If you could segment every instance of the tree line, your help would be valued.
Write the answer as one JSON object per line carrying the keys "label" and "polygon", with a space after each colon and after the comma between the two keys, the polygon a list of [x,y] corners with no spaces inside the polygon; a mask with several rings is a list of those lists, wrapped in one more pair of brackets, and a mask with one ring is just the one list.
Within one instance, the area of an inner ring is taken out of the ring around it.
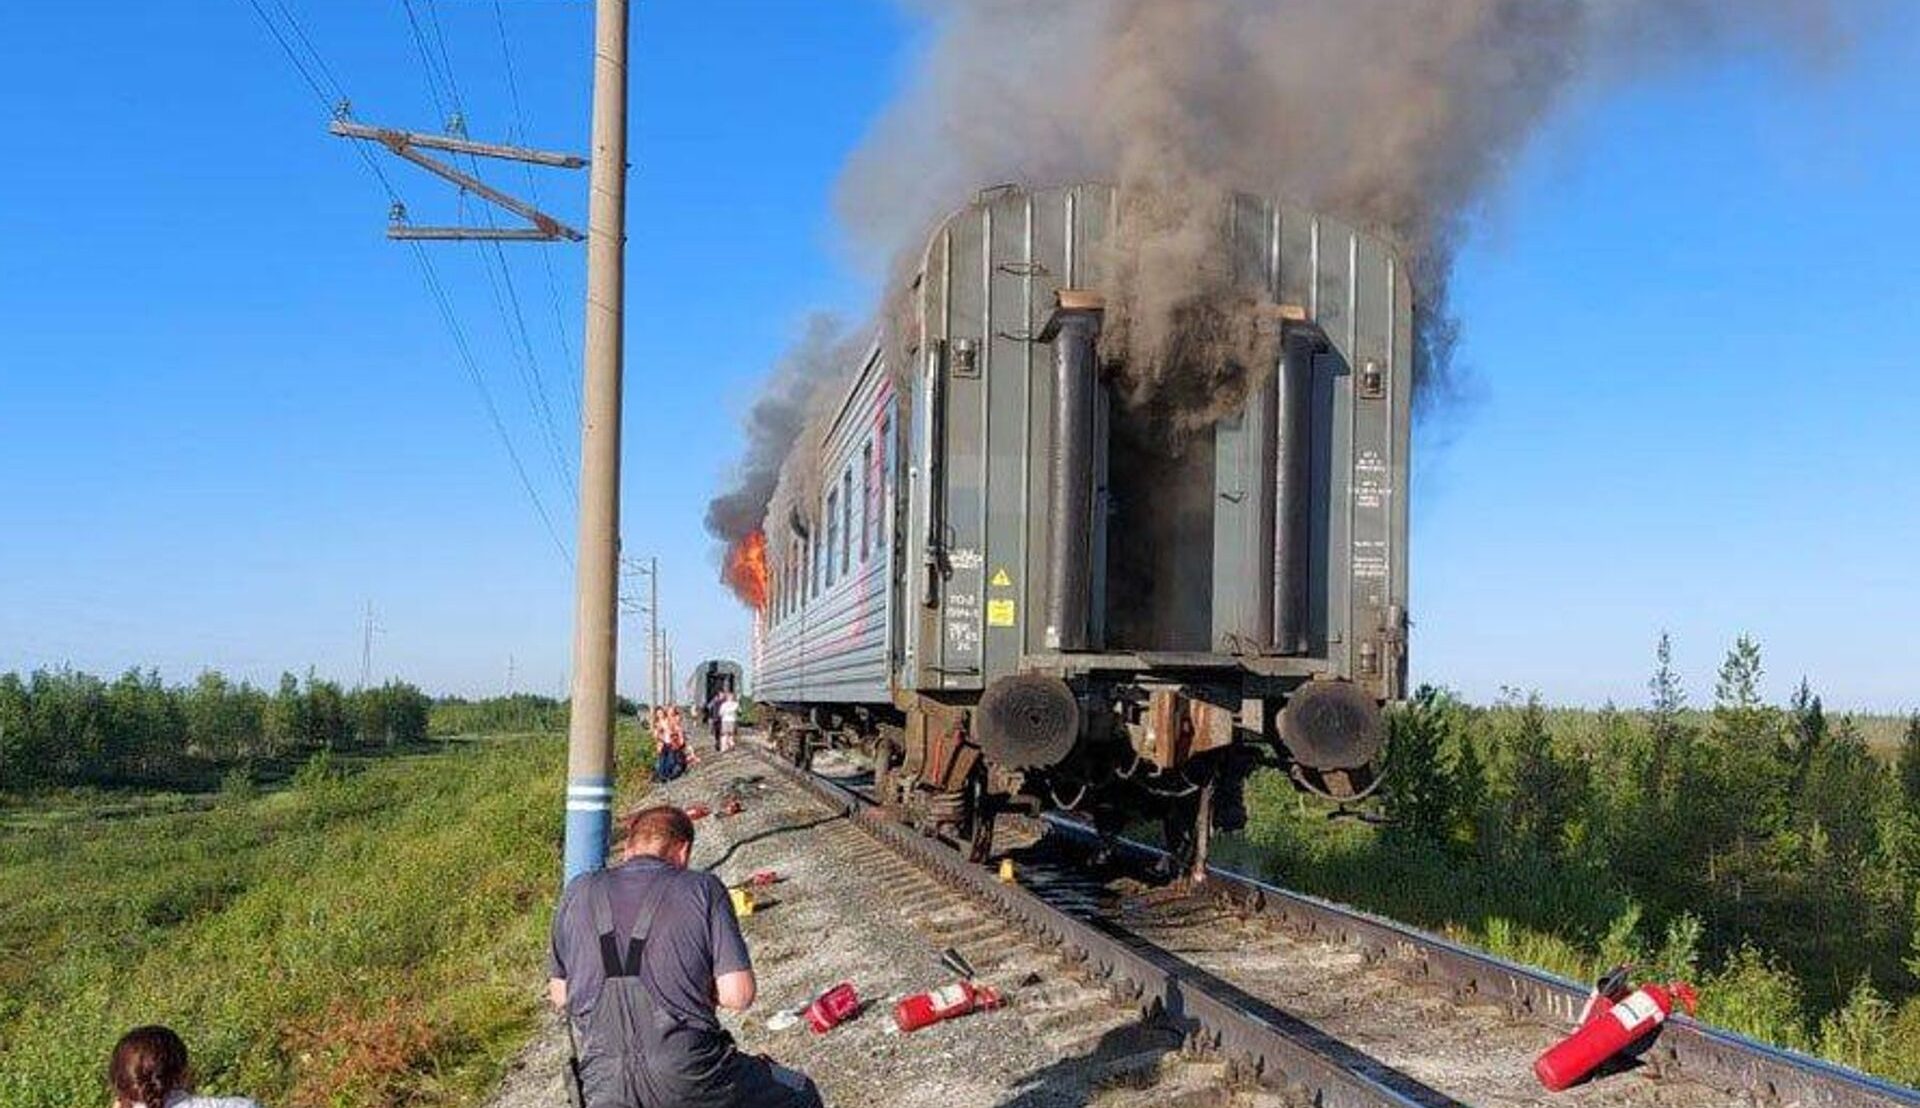
{"label": "tree line", "polygon": [[17,791],[80,785],[111,786],[179,783],[203,778],[208,771],[319,752],[388,748],[425,739],[431,701],[416,687],[400,680],[354,691],[310,674],[303,680],[288,672],[271,691],[208,670],[188,685],[168,685],[155,671],[132,669],[111,680],[68,669],[41,669],[27,675],[0,673],[0,790]]}
{"label": "tree line", "polygon": [[[1384,803],[1388,820],[1374,846],[1397,859],[1422,858],[1450,902],[1442,914],[1550,933],[1582,951],[1630,955],[1719,985],[1719,1018],[1741,1030],[1910,1080],[1920,1080],[1920,715],[1909,719],[1895,751],[1874,752],[1854,719],[1832,717],[1804,679],[1786,706],[1763,702],[1761,648],[1743,636],[1726,655],[1709,710],[1690,710],[1663,635],[1644,710],[1560,711],[1516,695],[1494,708],[1474,708],[1443,691],[1426,687],[1396,718]],[[1637,946],[1628,933],[1655,936]]]}

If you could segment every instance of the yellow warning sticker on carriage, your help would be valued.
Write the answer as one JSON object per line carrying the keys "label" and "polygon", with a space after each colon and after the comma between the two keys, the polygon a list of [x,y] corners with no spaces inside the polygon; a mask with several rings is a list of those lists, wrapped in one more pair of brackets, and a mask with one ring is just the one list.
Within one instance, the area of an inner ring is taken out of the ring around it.
{"label": "yellow warning sticker on carriage", "polygon": [[991,627],[1012,627],[1016,625],[1016,602],[1011,599],[989,599],[987,603],[987,624]]}
{"label": "yellow warning sticker on carriage", "polygon": [[998,568],[993,575],[989,583],[993,587],[999,587],[1003,588],[1012,586],[1012,581],[1007,571],[1003,568]]}

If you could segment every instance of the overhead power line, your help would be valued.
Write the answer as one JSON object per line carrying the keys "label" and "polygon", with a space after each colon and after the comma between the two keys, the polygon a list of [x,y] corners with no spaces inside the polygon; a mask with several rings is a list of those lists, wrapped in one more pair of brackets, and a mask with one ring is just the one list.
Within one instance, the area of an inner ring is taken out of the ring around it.
{"label": "overhead power line", "polygon": [[[511,266],[498,239],[483,237],[478,246],[497,314],[513,351],[528,403],[541,432],[561,485],[573,500],[578,497],[572,441],[579,428],[578,384],[574,383],[575,411],[574,435],[562,434],[555,416],[546,379],[528,327]],[[452,104],[453,117],[464,128],[470,122],[435,0],[402,0],[429,92],[444,114],[444,103]],[[517,83],[508,51],[506,69],[513,120],[509,140],[525,143]],[[542,207],[530,163],[523,162],[535,208]],[[550,257],[545,259],[556,315],[558,320],[557,290]],[[496,2],[494,15],[504,49],[508,49],[501,13]],[[499,229],[490,206],[481,210],[489,229]],[[482,177],[478,160],[469,156],[474,179]],[[571,362],[571,346],[562,341]]]}
{"label": "overhead power line", "polygon": [[[443,321],[459,358],[520,483],[544,529],[563,561],[572,565],[571,554],[524,465],[474,354],[450,297],[428,255],[417,240],[409,242],[423,282]],[[281,18],[277,22],[260,0],[246,1],[303,84],[312,92],[323,111],[344,116],[348,102],[344,86],[319,51],[286,0],[272,0]],[[404,216],[404,206],[391,179],[363,142],[350,144],[388,198],[397,219]],[[429,89],[437,103],[440,98],[432,71],[432,58],[413,12],[411,0],[405,2],[428,73]]]}
{"label": "overhead power line", "polygon": [[456,346],[459,355],[508,454],[514,470],[531,501],[546,531],[564,560],[571,564],[572,558],[509,436],[497,406],[469,346],[464,330],[460,325],[449,298],[439,280],[428,254],[419,241],[408,241],[409,245],[418,261],[427,283]]}
{"label": "overhead power line", "polygon": [[[527,141],[522,105],[510,36],[507,31],[502,0],[494,0],[493,9],[511,110],[510,135],[513,140],[524,145]],[[540,255],[545,273],[555,331],[562,348],[564,366],[577,365],[561,305],[557,277],[550,252],[542,251]],[[568,384],[573,403],[573,413],[576,430],[581,419],[582,403],[579,381],[575,375],[563,372],[562,376]],[[543,207],[537,179],[529,164],[524,169],[530,198],[536,207]]]}
{"label": "overhead power line", "polygon": [[412,0],[402,0],[403,6],[422,65],[429,93],[433,101],[439,118],[443,126],[452,121],[454,113],[450,113],[442,95],[434,58]]}
{"label": "overhead power line", "polygon": [[[286,34],[267,12],[258,0],[247,0],[262,24],[280,48],[298,75],[313,93],[324,111],[331,111],[335,105],[305,62],[289,41]],[[282,6],[283,14],[287,10]]]}

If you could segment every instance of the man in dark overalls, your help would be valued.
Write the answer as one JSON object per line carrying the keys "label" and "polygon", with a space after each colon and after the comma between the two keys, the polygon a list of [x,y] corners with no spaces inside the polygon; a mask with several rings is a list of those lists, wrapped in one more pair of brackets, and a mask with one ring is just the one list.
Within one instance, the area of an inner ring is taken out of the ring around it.
{"label": "man in dark overalls", "polygon": [[820,1094],[806,1075],[740,1052],[716,1018],[716,1006],[743,1012],[754,1002],[756,984],[750,960],[726,887],[713,875],[687,869],[695,833],[692,821],[678,808],[663,806],[641,810],[626,821],[622,864],[575,878],[563,893],[552,924],[549,995],[571,1022],[578,1058],[577,1084],[586,1108],[820,1108]]}

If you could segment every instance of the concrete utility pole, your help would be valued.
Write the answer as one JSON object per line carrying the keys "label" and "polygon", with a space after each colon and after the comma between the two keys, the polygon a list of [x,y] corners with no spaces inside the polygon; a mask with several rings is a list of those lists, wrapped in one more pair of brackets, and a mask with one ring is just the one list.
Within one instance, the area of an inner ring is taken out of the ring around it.
{"label": "concrete utility pole", "polygon": [[613,750],[619,573],[620,448],[622,401],[627,90],[628,0],[596,0],[595,45],[579,522],[564,861],[565,879],[602,868],[607,857],[613,790]]}
{"label": "concrete utility pole", "polygon": [[662,703],[670,705],[674,702],[675,691],[673,686],[674,676],[673,653],[670,637],[663,631],[662,638],[663,665],[661,672],[661,693]]}

